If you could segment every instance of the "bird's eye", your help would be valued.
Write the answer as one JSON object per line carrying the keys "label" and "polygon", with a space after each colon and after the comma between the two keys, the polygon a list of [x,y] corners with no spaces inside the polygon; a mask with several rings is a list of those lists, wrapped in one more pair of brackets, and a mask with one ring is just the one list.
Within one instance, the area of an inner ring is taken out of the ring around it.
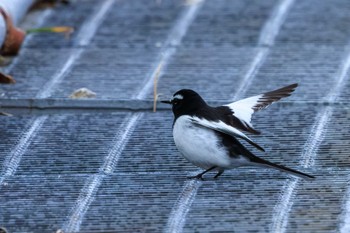
{"label": "bird's eye", "polygon": [[172,103],[175,105],[177,105],[179,102],[179,100],[177,99],[173,99]]}

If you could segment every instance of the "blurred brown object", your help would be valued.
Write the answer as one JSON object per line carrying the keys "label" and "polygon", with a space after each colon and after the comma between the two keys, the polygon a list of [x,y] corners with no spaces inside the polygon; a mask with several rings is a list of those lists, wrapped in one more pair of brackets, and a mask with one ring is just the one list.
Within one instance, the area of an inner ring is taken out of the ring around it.
{"label": "blurred brown object", "polygon": [[50,7],[54,7],[57,3],[61,3],[66,5],[70,3],[70,1],[68,0],[39,0],[41,1],[37,1],[33,6],[32,9],[38,9]]}
{"label": "blurred brown object", "polygon": [[13,79],[13,77],[12,76],[5,74],[1,72],[0,73],[0,83],[7,84],[13,84],[17,82]]}
{"label": "blurred brown object", "polygon": [[25,36],[25,32],[22,30],[14,26],[13,22],[10,16],[9,15],[4,9],[0,7],[0,13],[4,19],[6,24],[6,35],[5,40],[2,47],[1,46],[0,53],[2,55],[16,55],[18,52],[20,48]]}

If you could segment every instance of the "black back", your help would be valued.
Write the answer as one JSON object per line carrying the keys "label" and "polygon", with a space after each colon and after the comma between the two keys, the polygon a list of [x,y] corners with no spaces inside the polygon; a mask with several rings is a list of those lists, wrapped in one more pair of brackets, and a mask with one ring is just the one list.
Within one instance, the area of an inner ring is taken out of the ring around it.
{"label": "black back", "polygon": [[[229,107],[225,106],[213,107],[209,106],[201,97],[199,94],[192,90],[188,89],[183,89],[173,94],[172,105],[172,109],[175,117],[174,122],[175,122],[177,118],[183,115],[187,115],[194,116],[211,121],[218,122],[216,121],[221,121],[238,129],[248,131],[255,134],[259,134],[259,132],[255,130],[248,125],[245,124],[238,119],[234,116],[232,111]],[[184,99],[176,98],[176,96],[180,96]]]}

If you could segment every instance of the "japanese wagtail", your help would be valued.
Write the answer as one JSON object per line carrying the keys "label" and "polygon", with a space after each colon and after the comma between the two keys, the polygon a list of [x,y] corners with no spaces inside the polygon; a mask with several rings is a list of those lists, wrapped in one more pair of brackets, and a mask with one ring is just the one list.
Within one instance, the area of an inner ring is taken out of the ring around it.
{"label": "japanese wagtail", "polygon": [[188,161],[205,170],[197,175],[189,178],[196,178],[201,179],[204,174],[212,170],[218,171],[214,178],[218,178],[226,170],[241,166],[256,166],[273,168],[299,177],[312,179],[314,176],[280,165],[273,163],[258,157],[248,150],[238,139],[242,139],[263,152],[265,150],[242,132],[245,131],[254,134],[261,134],[258,130],[254,129],[251,120],[252,116],[256,111],[264,109],[274,102],[290,95],[299,84],[293,84],[288,86],[269,92],[244,99],[225,105],[217,107],[211,107],[203,100],[199,94],[192,90],[187,89],[183,89],[175,93],[169,101],[160,101],[164,103],[171,104],[174,116],[173,129],[173,136],[176,146],[181,153]]}

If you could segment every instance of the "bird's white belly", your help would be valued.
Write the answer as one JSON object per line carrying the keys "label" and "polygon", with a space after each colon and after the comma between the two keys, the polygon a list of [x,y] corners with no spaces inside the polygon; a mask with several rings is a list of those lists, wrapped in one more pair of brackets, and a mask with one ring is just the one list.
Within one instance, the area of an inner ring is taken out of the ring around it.
{"label": "bird's white belly", "polygon": [[232,166],[230,158],[225,148],[219,146],[221,143],[213,130],[196,125],[191,122],[188,116],[180,116],[175,122],[173,130],[173,135],[175,143],[178,149],[184,157],[195,165],[205,169],[215,166],[227,168]]}

